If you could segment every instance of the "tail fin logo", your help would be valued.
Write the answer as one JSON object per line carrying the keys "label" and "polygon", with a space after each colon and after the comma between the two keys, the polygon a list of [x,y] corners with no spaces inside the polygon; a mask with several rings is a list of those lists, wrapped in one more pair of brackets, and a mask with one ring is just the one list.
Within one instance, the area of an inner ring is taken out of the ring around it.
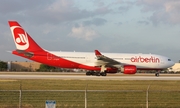
{"label": "tail fin logo", "polygon": [[17,34],[20,36],[15,39],[17,44],[22,45],[26,45],[27,44],[27,40],[24,34]]}
{"label": "tail fin logo", "polygon": [[13,34],[13,36],[17,49],[22,50],[24,50],[28,49],[29,45],[29,43],[27,33],[23,30],[24,29],[18,26],[14,26],[10,28],[12,29],[11,30]]}

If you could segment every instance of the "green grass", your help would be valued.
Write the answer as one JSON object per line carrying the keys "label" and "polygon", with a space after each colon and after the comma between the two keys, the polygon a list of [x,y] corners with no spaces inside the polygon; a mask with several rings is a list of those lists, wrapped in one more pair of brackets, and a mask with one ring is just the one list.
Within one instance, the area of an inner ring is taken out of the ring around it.
{"label": "green grass", "polygon": [[[28,91],[26,90],[84,90],[87,86],[87,94],[88,108],[146,108],[146,90],[150,84],[149,93],[149,108],[180,108],[180,81],[138,81],[104,80],[57,80],[49,79],[45,80],[43,79],[39,79],[27,80],[23,79],[21,80],[0,80],[0,90],[20,90],[20,84],[22,89],[22,108],[45,108],[45,100],[56,100],[56,108],[84,108],[84,102],[85,92],[73,91]],[[19,108],[19,91],[0,91],[0,108]],[[109,91],[91,91],[89,90],[111,90]]]}

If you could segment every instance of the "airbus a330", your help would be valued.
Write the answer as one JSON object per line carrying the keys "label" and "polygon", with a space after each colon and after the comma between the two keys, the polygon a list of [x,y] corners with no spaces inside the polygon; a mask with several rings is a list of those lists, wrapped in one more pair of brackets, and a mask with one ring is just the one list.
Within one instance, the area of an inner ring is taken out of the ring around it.
{"label": "airbus a330", "polygon": [[170,67],[174,65],[174,62],[169,58],[164,56],[153,54],[147,54],[119,53],[102,53],[97,50],[93,52],[69,52],[55,51],[51,51],[45,50],[38,45],[30,36],[21,26],[18,22],[14,21],[9,21],[9,24],[15,44],[17,49],[11,52],[13,54],[44,64],[56,67],[65,68],[81,69],[90,70],[85,74],[88,75],[106,76],[108,72],[109,73],[116,73],[120,71],[125,74],[134,74],[139,70],[157,70],[157,71],[165,69]]}

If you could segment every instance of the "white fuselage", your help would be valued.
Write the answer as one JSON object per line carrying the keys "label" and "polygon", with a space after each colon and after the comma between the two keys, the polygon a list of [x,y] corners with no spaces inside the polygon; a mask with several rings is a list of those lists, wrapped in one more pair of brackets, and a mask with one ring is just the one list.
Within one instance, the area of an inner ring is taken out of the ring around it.
{"label": "white fuselage", "polygon": [[[165,69],[174,65],[174,62],[170,59],[166,57],[158,55],[152,54],[139,54],[121,53],[102,53],[102,54],[119,62],[121,63],[118,65],[114,65],[115,67],[119,67],[123,65],[134,65],[139,69]],[[51,53],[57,56],[77,63],[82,64],[89,66],[99,66],[103,64],[104,62],[99,61],[96,56],[95,53],[87,52],[62,52],[48,51]]]}

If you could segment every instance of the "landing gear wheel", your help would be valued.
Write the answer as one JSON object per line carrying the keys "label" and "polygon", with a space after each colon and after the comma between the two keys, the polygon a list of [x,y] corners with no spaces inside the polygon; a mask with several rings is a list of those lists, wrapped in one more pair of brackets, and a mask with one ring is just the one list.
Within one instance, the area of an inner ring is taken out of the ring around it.
{"label": "landing gear wheel", "polygon": [[90,72],[86,72],[86,75],[89,76],[92,74]]}
{"label": "landing gear wheel", "polygon": [[97,74],[95,73],[97,72],[92,71],[91,74],[92,76]]}
{"label": "landing gear wheel", "polygon": [[106,72],[101,72],[101,74],[100,72],[101,76],[106,76],[107,75]]}
{"label": "landing gear wheel", "polygon": [[159,77],[159,73],[155,73],[155,76],[158,77]]}
{"label": "landing gear wheel", "polygon": [[96,76],[100,76],[101,75],[100,72],[96,72]]}
{"label": "landing gear wheel", "polygon": [[91,71],[89,71],[87,72],[86,73],[87,76],[93,75],[91,76],[96,75],[96,72],[92,71]]}

